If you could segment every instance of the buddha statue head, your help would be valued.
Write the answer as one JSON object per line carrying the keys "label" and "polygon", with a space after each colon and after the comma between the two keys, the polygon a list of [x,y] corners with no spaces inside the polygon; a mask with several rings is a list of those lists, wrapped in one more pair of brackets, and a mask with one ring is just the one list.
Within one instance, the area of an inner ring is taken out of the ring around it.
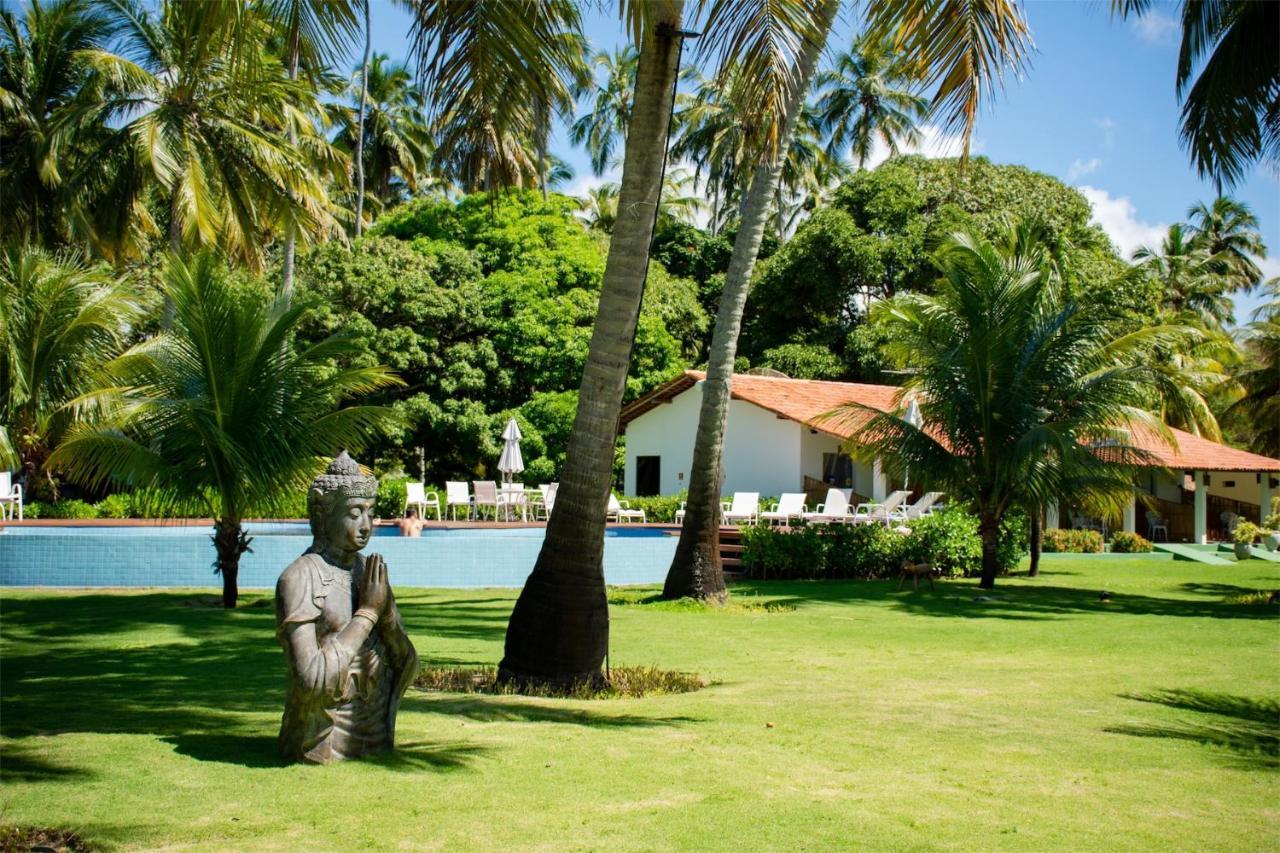
{"label": "buddha statue head", "polygon": [[312,550],[322,551],[331,549],[347,553],[357,552],[367,545],[372,529],[377,486],[376,478],[365,474],[357,462],[344,450],[329,465],[326,470],[314,480],[308,492],[308,509],[309,523],[314,539]]}

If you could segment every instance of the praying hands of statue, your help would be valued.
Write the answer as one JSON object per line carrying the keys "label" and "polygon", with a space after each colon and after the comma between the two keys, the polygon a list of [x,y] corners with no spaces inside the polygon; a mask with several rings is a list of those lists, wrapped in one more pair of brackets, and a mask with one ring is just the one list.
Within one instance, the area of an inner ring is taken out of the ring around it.
{"label": "praying hands of statue", "polygon": [[385,560],[380,554],[370,554],[366,560],[358,591],[358,608],[354,616],[363,616],[375,625],[379,624],[388,607],[393,601],[387,577],[387,570]]}

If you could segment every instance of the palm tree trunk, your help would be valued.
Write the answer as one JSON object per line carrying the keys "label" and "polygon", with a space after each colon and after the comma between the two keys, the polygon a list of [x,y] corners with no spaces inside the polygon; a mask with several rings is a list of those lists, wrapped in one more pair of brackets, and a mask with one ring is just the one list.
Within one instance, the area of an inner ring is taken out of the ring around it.
{"label": "palm tree trunk", "polygon": [[240,520],[223,517],[215,521],[214,541],[216,553],[216,568],[222,577],[223,587],[223,604],[226,609],[236,608],[238,597],[238,575],[239,561],[242,554],[249,550],[250,539],[243,529]]}
{"label": "palm tree trunk", "polygon": [[361,77],[361,90],[359,103],[355,167],[357,188],[355,230],[355,236],[360,238],[363,228],[362,220],[365,184],[364,163],[363,159],[365,130],[367,91],[367,80],[371,48],[371,39],[370,0],[364,0],[365,41]]}
{"label": "palm tree trunk", "polygon": [[1043,531],[1042,508],[1037,506],[1033,510],[1030,515],[1029,549],[1030,553],[1029,576],[1034,577],[1038,576],[1040,556],[1042,549]]}
{"label": "palm tree trunk", "polygon": [[683,0],[656,0],[649,5],[650,22],[641,44],[632,119],[627,137],[618,216],[604,274],[597,318],[580,388],[579,402],[556,502],[536,564],[519,597],[509,623],[499,675],[505,681],[555,683],[599,682],[608,647],[609,619],[602,564],[606,507],[610,488],[618,422],[646,278],[649,251],[662,184],[674,90],[679,64]]}
{"label": "palm tree trunk", "polygon": [[719,499],[723,473],[722,455],[731,391],[731,377],[751,276],[769,216],[770,201],[775,197],[790,141],[838,5],[838,0],[825,0],[819,12],[818,36],[806,43],[800,58],[797,87],[790,93],[777,150],[771,159],[758,165],[741,209],[742,213],[720,299],[709,355],[706,380],[702,384],[701,407],[690,473],[688,500],[680,539],[664,585],[663,598],[689,597],[720,602],[727,598],[719,551],[720,509]]}
{"label": "palm tree trunk", "polygon": [[[287,215],[283,251],[280,295],[287,305],[291,302],[293,290],[296,247],[296,224],[291,210]],[[297,79],[299,67],[299,47],[296,33],[291,43],[288,61],[288,77],[292,81]],[[289,144],[296,148],[298,142],[296,130],[291,124],[288,129]]]}
{"label": "palm tree trunk", "polygon": [[[170,200],[169,209],[170,218],[169,225],[169,238],[170,250],[174,257],[180,257],[182,246],[182,234],[179,219],[179,203],[178,188],[175,184]],[[171,296],[166,292],[164,296],[161,321],[161,328],[166,331],[171,330],[175,318],[176,308]]]}
{"label": "palm tree trunk", "polygon": [[547,180],[548,176],[547,159],[547,147],[549,131],[549,107],[544,103],[540,103],[538,109],[538,119],[537,136],[539,181],[544,202],[548,200],[548,193]]}
{"label": "palm tree trunk", "polygon": [[982,544],[982,567],[979,586],[984,589],[990,589],[994,587],[999,568],[998,561],[998,546],[1001,518],[983,512],[980,516],[978,530]]}

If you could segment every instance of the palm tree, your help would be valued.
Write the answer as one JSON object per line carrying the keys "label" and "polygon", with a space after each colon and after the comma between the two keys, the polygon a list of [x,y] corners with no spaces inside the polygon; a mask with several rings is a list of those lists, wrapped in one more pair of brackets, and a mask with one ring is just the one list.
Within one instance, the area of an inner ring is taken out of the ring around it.
{"label": "palm tree", "polygon": [[1261,281],[1262,273],[1253,258],[1266,258],[1267,248],[1262,239],[1257,218],[1246,204],[1225,196],[1218,196],[1209,206],[1202,202],[1193,205],[1188,211],[1193,243],[1196,247],[1222,259],[1223,273],[1229,277],[1228,292],[1248,290]]}
{"label": "palm tree", "polygon": [[1232,303],[1227,294],[1229,278],[1223,274],[1227,256],[1211,253],[1203,241],[1196,239],[1196,233],[1183,224],[1177,223],[1170,226],[1159,248],[1141,247],[1133,253],[1132,260],[1160,283],[1163,301],[1162,309],[1183,321],[1190,316],[1207,329],[1218,330],[1232,321]]}
{"label": "palm tree", "polygon": [[[1280,159],[1280,43],[1280,3],[1245,0],[1184,0],[1182,7],[1182,37],[1176,73],[1176,91],[1182,102],[1181,138],[1201,176],[1213,178],[1220,188],[1234,185],[1244,177],[1248,168],[1259,159],[1273,163]],[[1112,0],[1112,10],[1121,16],[1140,15],[1151,9],[1152,0]]]}
{"label": "palm tree", "polygon": [[603,78],[603,83],[592,82],[575,90],[577,97],[590,97],[590,109],[577,119],[571,128],[570,137],[574,145],[583,145],[589,153],[593,172],[598,176],[603,175],[613,162],[618,142],[625,138],[635,98],[635,85],[638,54],[631,44],[614,49],[612,54],[602,51],[592,56],[591,63],[597,75]]}
{"label": "palm tree", "polygon": [[70,403],[91,389],[98,368],[122,352],[130,329],[143,312],[136,293],[123,280],[111,277],[101,266],[89,265],[75,254],[55,254],[14,245],[6,250],[0,263],[0,466],[21,465],[29,491],[39,497],[57,497],[57,482],[47,460],[77,416]]}
{"label": "palm tree", "polygon": [[[428,177],[432,150],[432,140],[424,109],[424,99],[413,83],[411,73],[403,63],[391,63],[386,53],[372,55],[368,70],[364,152],[364,172],[372,186],[372,193],[383,207],[402,201],[406,193],[417,193],[420,178]],[[356,136],[360,128],[357,109],[344,104],[336,106],[330,111],[337,128],[334,142],[344,151],[353,152],[358,146]]]}
{"label": "palm tree", "polygon": [[360,79],[361,85],[358,106],[358,117],[356,139],[355,170],[356,182],[356,202],[354,232],[357,238],[361,236],[363,228],[363,207],[365,192],[365,183],[364,152],[366,112],[371,44],[371,15],[370,0],[363,0],[364,45]]}
{"label": "palm tree", "polygon": [[865,10],[867,38],[874,42],[886,43],[913,68],[926,87],[934,86],[930,114],[941,117],[943,129],[960,129],[963,138],[962,163],[968,159],[972,134],[982,100],[1002,85],[1005,69],[1020,75],[1032,46],[1028,26],[1015,0],[870,0]]}
{"label": "palm tree", "polygon": [[292,121],[292,112],[316,114],[315,92],[301,81],[289,80],[278,59],[258,49],[272,29],[254,8],[211,0],[165,0],[156,16],[141,0],[100,0],[116,28],[121,56],[98,56],[98,73],[114,90],[84,109],[83,117],[115,128],[86,158],[72,181],[80,201],[78,218],[103,239],[103,250],[113,255],[124,231],[150,218],[147,207],[152,189],[161,195],[167,212],[170,249],[217,245],[254,268],[261,265],[265,245],[281,222],[293,223],[301,236],[328,232],[333,226],[328,196],[320,178],[283,131],[290,126],[310,132],[310,123]]}
{"label": "palm tree", "polygon": [[871,306],[872,322],[881,323],[888,333],[887,354],[907,373],[903,391],[918,402],[924,423],[918,428],[900,415],[847,407],[837,416],[856,427],[847,449],[863,459],[879,458],[890,475],[920,472],[928,488],[944,490],[956,500],[969,504],[978,517],[983,555],[981,586],[992,588],[998,571],[997,550],[1000,525],[1011,508],[1039,507],[1067,492],[1115,515],[1134,493],[1128,465],[1150,461],[1129,442],[1128,430],[1139,425],[1167,436],[1161,422],[1135,406],[1159,378],[1145,364],[1153,347],[1174,343],[1183,331],[1157,325],[1117,338],[1107,318],[1067,297],[1040,234],[1021,225],[994,243],[969,232],[955,235],[936,255],[941,275],[932,294],[905,293]]}
{"label": "palm tree", "polygon": [[838,54],[833,68],[818,75],[817,86],[821,93],[817,105],[823,131],[830,134],[828,150],[836,156],[847,149],[861,171],[864,167],[876,141],[881,141],[891,154],[897,155],[900,143],[916,144],[919,139],[918,124],[928,113],[928,100],[916,91],[919,83],[902,55],[895,55],[885,41],[872,39],[864,34],[854,39],[851,49]]}
{"label": "palm tree", "polygon": [[605,520],[619,417],[644,288],[657,204],[661,193],[671,111],[680,57],[683,0],[655,0],[629,8],[640,46],[633,108],[627,131],[616,227],[603,278],[598,313],[580,388],[579,401],[556,502],[537,561],[517,601],[508,626],[500,674],[509,681],[598,682],[608,646],[608,611],[602,563]]}
{"label": "palm tree", "polygon": [[441,3],[414,0],[411,38],[436,137],[435,166],[466,190],[482,188],[491,192],[506,186],[527,186],[540,179],[544,161],[540,147],[547,132],[549,114],[567,104],[570,83],[581,75],[583,43],[579,10],[572,0],[516,0],[509,2],[475,0]]}
{"label": "palm tree", "polygon": [[[263,0],[265,15],[283,40],[284,48],[283,56],[289,80],[297,80],[301,72],[314,87],[325,72],[348,48],[358,26],[350,0]],[[288,297],[292,295],[296,247],[296,232],[294,224],[290,221],[285,224],[285,237],[282,255],[281,292]],[[289,142],[295,146],[299,143],[295,124],[289,123]]]}
{"label": "palm tree", "polygon": [[[720,300],[712,338],[691,467],[688,502],[680,537],[664,586],[663,598],[690,597],[722,603],[727,597],[719,552],[719,499],[722,482],[722,458],[736,348],[751,277],[769,215],[815,71],[839,5],[838,0],[824,0],[813,17],[806,15],[789,23],[800,48],[789,100],[781,104],[782,112],[771,118],[782,126],[776,132],[761,127],[761,137],[774,139],[774,148],[763,147],[742,208],[742,215]],[[772,43],[784,28],[771,28],[760,33],[759,40],[748,45],[749,56],[778,52]]]}
{"label": "palm tree", "polygon": [[8,8],[0,9],[0,182],[5,188],[6,211],[0,222],[0,238],[37,241],[48,246],[67,240],[65,176],[74,165],[71,161],[85,143],[84,135],[100,128],[68,128],[64,119],[72,105],[87,94],[93,52],[101,48],[111,35],[109,18],[87,0],[54,0],[48,3],[32,0],[21,20]]}
{"label": "palm tree", "polygon": [[[694,177],[682,168],[673,168],[665,176],[657,213],[658,231],[678,222],[691,223],[703,206],[702,198],[695,192]],[[619,188],[618,183],[608,182],[588,189],[587,194],[580,202],[590,228],[612,234],[617,217]]]}
{"label": "palm tree", "polygon": [[1264,286],[1271,299],[1255,311],[1252,322],[1242,331],[1241,346],[1244,353],[1234,378],[1242,394],[1223,414],[1224,420],[1235,424],[1253,451],[1273,457],[1280,457],[1280,278],[1273,278]]}
{"label": "palm tree", "polygon": [[74,426],[49,461],[92,488],[108,483],[121,487],[153,489],[175,501],[201,502],[215,519],[214,541],[226,608],[236,606],[239,559],[250,543],[241,523],[249,510],[273,509],[291,492],[303,491],[327,458],[343,448],[356,448],[396,419],[391,409],[365,406],[340,407],[346,399],[401,383],[383,367],[333,368],[334,363],[359,352],[352,338],[335,336],[298,351],[289,342],[307,307],[276,299],[270,306],[246,298],[211,252],[201,252],[189,264],[172,255],[163,273],[164,291],[176,309],[172,329],[135,346],[105,367],[114,384],[80,399],[103,410],[100,421]]}

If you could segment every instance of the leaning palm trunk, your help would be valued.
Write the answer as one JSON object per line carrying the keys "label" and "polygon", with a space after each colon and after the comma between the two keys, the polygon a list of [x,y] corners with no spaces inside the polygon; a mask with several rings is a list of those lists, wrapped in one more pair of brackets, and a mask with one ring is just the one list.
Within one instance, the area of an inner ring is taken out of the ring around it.
{"label": "leaning palm trunk", "polygon": [[242,528],[240,520],[226,517],[215,520],[213,539],[216,553],[216,567],[222,578],[223,588],[223,606],[231,610],[237,606],[238,596],[238,575],[239,561],[242,554],[249,550],[250,538]]}
{"label": "leaning palm trunk", "polygon": [[598,682],[608,646],[609,621],[602,562],[606,512],[620,411],[646,277],[649,250],[661,188],[674,86],[679,62],[679,34],[684,0],[664,0],[648,6],[649,21],[640,50],[632,119],[627,137],[617,221],[603,279],[598,313],[580,390],[580,398],[555,505],[537,561],[519,597],[509,623],[499,676],[504,680],[567,683]]}
{"label": "leaning palm trunk", "polygon": [[361,87],[359,103],[355,165],[356,185],[355,237],[361,236],[363,228],[363,207],[365,187],[364,154],[364,147],[368,74],[371,48],[371,39],[370,0],[364,0],[363,4],[365,32],[365,40],[361,78]]}
{"label": "leaning palm trunk", "polygon": [[751,276],[768,219],[771,200],[775,197],[789,144],[838,4],[835,0],[825,0],[813,38],[806,40],[800,59],[796,85],[790,96],[773,157],[758,166],[742,207],[742,216],[720,300],[712,339],[691,468],[687,507],[680,538],[663,590],[663,598],[689,597],[722,602],[727,596],[719,553],[720,503],[723,446],[731,392],[731,377]]}
{"label": "leaning palm trunk", "polygon": [[[282,263],[282,275],[280,289],[280,295],[288,305],[292,300],[295,266],[296,244],[296,225],[290,214],[286,221]],[[296,34],[290,45],[288,61],[288,74],[291,81],[296,80],[299,72],[299,47]],[[296,149],[298,142],[296,129],[291,123],[288,128],[288,137],[290,145]]]}

